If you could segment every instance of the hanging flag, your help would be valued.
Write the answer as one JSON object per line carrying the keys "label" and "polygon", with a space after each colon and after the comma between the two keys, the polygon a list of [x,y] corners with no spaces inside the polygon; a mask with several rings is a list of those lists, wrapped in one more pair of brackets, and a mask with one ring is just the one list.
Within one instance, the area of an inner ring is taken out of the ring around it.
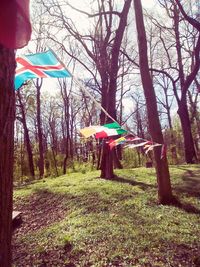
{"label": "hanging flag", "polygon": [[153,150],[153,148],[158,146],[162,146],[162,144],[156,144],[158,143],[154,144],[150,145],[152,144],[148,144],[144,146],[145,154],[148,154],[148,152]]}
{"label": "hanging flag", "polygon": [[142,142],[137,144],[129,144],[124,147],[130,148],[134,148],[143,146],[148,144],[152,141],[144,141],[146,142]]}
{"label": "hanging flag", "polygon": [[31,34],[31,26],[29,16],[29,0],[1,0],[0,17],[0,43],[9,48],[15,49],[24,47],[28,42],[30,40]]}
{"label": "hanging flag", "polygon": [[112,142],[109,143],[110,149],[112,149],[116,146],[122,144],[126,142],[126,138],[125,137],[121,137],[117,139],[112,141]]}
{"label": "hanging flag", "polygon": [[17,65],[15,77],[15,90],[19,89],[25,81],[35,78],[57,78],[70,77],[71,75],[59,61],[52,51],[48,51],[44,52],[35,54],[27,55],[21,57],[17,57],[16,59]]}
{"label": "hanging flag", "polygon": [[83,129],[80,130],[81,134],[86,138],[87,138],[93,135],[97,138],[105,138],[109,136],[114,136],[122,134],[127,133],[127,131],[121,128],[119,124],[115,122],[107,124],[106,124],[102,126],[93,126],[87,127]]}
{"label": "hanging flag", "polygon": [[126,135],[128,136],[121,137],[112,141],[113,142],[109,142],[110,149],[111,149],[116,146],[122,144],[126,143],[127,142],[132,142],[140,140],[144,140],[141,138],[136,136],[130,135]]}

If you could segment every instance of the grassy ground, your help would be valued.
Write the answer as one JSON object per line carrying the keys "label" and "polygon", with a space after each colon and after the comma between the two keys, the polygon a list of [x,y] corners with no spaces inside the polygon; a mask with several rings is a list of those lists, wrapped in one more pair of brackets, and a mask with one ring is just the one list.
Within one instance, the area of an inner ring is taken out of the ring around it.
{"label": "grassy ground", "polygon": [[79,266],[118,266],[175,267],[182,266],[187,267],[200,266],[200,216],[200,166],[181,165],[176,167],[171,167],[171,180],[174,194],[178,197],[183,206],[179,207],[157,205],[157,189],[154,169],[139,168],[116,171],[117,177],[111,181],[100,179],[98,171],[83,174],[77,173],[56,178],[46,179],[19,189],[15,190],[15,208],[23,212],[23,223],[13,233],[13,266],[49,266],[64,266],[68,267]]}

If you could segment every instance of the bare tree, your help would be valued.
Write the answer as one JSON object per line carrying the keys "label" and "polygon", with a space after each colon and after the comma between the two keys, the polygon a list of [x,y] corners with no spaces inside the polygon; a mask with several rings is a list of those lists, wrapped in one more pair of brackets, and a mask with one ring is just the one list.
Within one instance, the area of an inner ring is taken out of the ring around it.
{"label": "bare tree", "polygon": [[[160,42],[162,43],[163,49],[160,47],[160,51],[165,51],[161,56],[162,68],[159,70],[154,67],[153,70],[165,75],[171,80],[172,87],[178,107],[178,113],[181,123],[183,134],[185,154],[185,159],[187,163],[194,163],[196,156],[188,109],[187,98],[187,93],[194,82],[199,70],[200,64],[200,34],[198,31],[198,26],[199,22],[193,18],[188,16],[183,9],[179,1],[168,1],[159,1],[162,7],[164,7],[172,25],[172,27],[163,25],[157,19],[153,18],[152,23],[157,26],[160,37]],[[184,29],[184,33],[182,34],[180,29]],[[180,9],[183,15],[181,17]],[[192,11],[192,8],[188,9]]]}
{"label": "bare tree", "polygon": [[22,123],[24,130],[25,140],[27,153],[28,155],[29,167],[30,173],[32,177],[33,180],[35,176],[35,175],[33,159],[33,155],[32,150],[29,133],[29,129],[28,128],[26,119],[25,104],[23,101],[23,97],[21,95],[20,91],[17,92],[17,97],[19,105],[20,111],[21,116],[17,116],[17,119]]}
{"label": "bare tree", "polygon": [[61,92],[61,94],[63,102],[64,109],[63,116],[64,117],[63,121],[63,125],[62,129],[64,142],[65,152],[65,154],[63,164],[63,174],[66,174],[67,162],[68,158],[71,156],[70,154],[72,143],[70,132],[70,101],[71,95],[70,95],[72,87],[70,85],[70,88],[66,88],[68,87],[66,80],[59,80],[59,84]]}
{"label": "bare tree", "polygon": [[37,101],[37,112],[36,116],[37,124],[37,131],[39,146],[39,161],[38,159],[39,174],[40,178],[42,178],[44,174],[44,155],[43,138],[43,131],[42,127],[41,112],[41,99],[40,95],[41,93],[42,79],[37,79],[35,86],[37,91],[37,97],[36,95]]}
{"label": "bare tree", "polygon": [[[141,77],[146,101],[147,109],[148,120],[150,133],[153,141],[158,143],[163,144],[163,139],[157,108],[156,97],[155,92],[153,86],[152,79],[149,72],[146,35],[143,18],[143,13],[142,9],[141,0],[134,0],[135,13],[137,33],[138,35],[138,40],[139,56]],[[170,177],[167,160],[166,157],[161,160],[161,148],[157,146],[154,150],[154,154],[156,163],[156,168],[158,188],[158,196],[160,204],[170,204],[173,200],[172,192],[171,188]]]}
{"label": "bare tree", "polygon": [[[90,14],[72,7],[72,8],[79,12],[83,13],[89,17],[97,18],[95,22],[96,23],[94,32],[87,35],[84,35],[78,32],[74,24],[65,16],[64,11],[58,1],[54,0],[49,3],[42,1],[51,16],[59,21],[59,27],[61,22],[64,29],[67,30],[70,35],[77,40],[87,54],[91,62],[95,65],[99,75],[95,77],[93,73],[90,73],[99,86],[99,90],[101,93],[101,105],[115,121],[116,119],[116,102],[117,80],[119,68],[118,64],[121,46],[125,29],[127,25],[127,18],[130,6],[132,0],[125,0],[121,12],[114,10],[113,1],[98,1],[97,5],[98,7],[98,13]],[[107,143],[103,143],[105,147],[102,155],[101,170],[101,177],[112,178],[113,176],[113,161],[112,154]],[[111,122],[111,119],[102,112],[100,116],[101,124]],[[69,53],[61,43],[63,49],[69,54]],[[98,80],[96,77],[100,78],[100,84]],[[86,67],[87,71],[90,68]],[[51,37],[51,39],[56,39]]]}

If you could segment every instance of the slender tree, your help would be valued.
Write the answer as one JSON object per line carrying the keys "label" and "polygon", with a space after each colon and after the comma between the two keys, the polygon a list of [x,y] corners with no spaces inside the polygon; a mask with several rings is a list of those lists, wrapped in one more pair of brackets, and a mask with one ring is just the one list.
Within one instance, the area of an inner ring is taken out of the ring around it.
{"label": "slender tree", "polygon": [[69,159],[70,155],[71,144],[70,127],[70,98],[71,88],[67,88],[68,85],[67,84],[66,80],[59,80],[59,82],[63,104],[64,112],[63,110],[64,123],[62,131],[63,131],[63,137],[65,141],[64,147],[65,153],[64,159],[63,162],[63,174],[66,174],[67,166],[67,160]]}
{"label": "slender tree", "polygon": [[[124,34],[127,24],[127,20],[128,14],[132,0],[125,0],[121,12],[114,10],[113,1],[97,1],[98,10],[97,13],[90,14],[72,7],[75,10],[86,15],[91,18],[96,18],[94,32],[87,35],[82,35],[65,15],[64,11],[57,0],[51,0],[51,3],[41,0],[51,16],[57,19],[58,21],[63,23],[63,29],[67,30],[71,37],[75,38],[79,43],[87,54],[90,60],[99,74],[95,76],[93,72],[83,63],[84,67],[89,71],[98,86],[98,90],[101,94],[101,104],[102,106],[112,118],[116,120],[117,115],[116,112],[116,102],[117,82],[119,67],[119,60],[120,50]],[[101,168],[101,177],[110,179],[114,176],[113,169],[113,160],[108,144],[104,143],[104,151],[102,155]],[[113,121],[102,112],[100,116],[101,125]],[[59,43],[68,55],[69,53],[62,43]],[[54,36],[50,38],[56,41]],[[79,63],[80,59],[76,58]]]}
{"label": "slender tree", "polygon": [[38,137],[39,147],[39,162],[38,160],[39,174],[40,178],[42,178],[44,174],[44,154],[43,137],[42,123],[41,118],[41,99],[40,95],[41,93],[42,79],[37,79],[36,83],[37,97],[37,116],[36,114],[37,124]]}
{"label": "slender tree", "polygon": [[[163,144],[163,138],[157,108],[156,97],[155,92],[153,86],[152,79],[149,72],[146,35],[143,17],[143,13],[142,9],[141,0],[134,0],[135,15],[138,40],[139,57],[141,78],[145,96],[147,109],[148,120],[150,133],[153,141],[158,143]],[[173,201],[172,188],[171,190],[170,176],[166,157],[161,159],[161,147],[156,147],[154,150],[154,154],[155,158],[158,188],[158,199],[161,204],[169,204]]]}
{"label": "slender tree", "polygon": [[185,149],[185,158],[187,163],[193,163],[196,158],[196,154],[194,144],[191,128],[190,119],[188,110],[187,99],[187,93],[198,72],[200,65],[200,55],[199,57],[200,49],[200,34],[199,34],[197,42],[193,52],[195,56],[194,57],[194,62],[195,62],[192,69],[190,73],[185,77],[183,61],[183,54],[181,41],[180,34],[180,18],[179,11],[176,5],[173,5],[173,11],[174,29],[176,41],[176,46],[178,62],[179,73],[181,92],[181,98],[178,97],[178,93],[176,93],[176,97],[178,105],[178,114],[181,122],[183,133]]}
{"label": "slender tree", "polygon": [[33,159],[33,156],[31,144],[30,140],[29,131],[27,124],[25,110],[24,104],[22,98],[20,91],[17,92],[17,97],[19,104],[20,111],[21,117],[18,116],[17,119],[22,123],[24,130],[24,137],[26,146],[27,154],[28,154],[29,170],[33,180],[35,176],[35,175]]}
{"label": "slender tree", "polygon": [[[200,23],[195,19],[187,15],[182,6],[179,0],[172,0],[168,1],[164,0],[165,1],[159,1],[161,6],[166,10],[172,26],[162,25],[157,19],[153,18],[152,23],[156,24],[160,37],[160,42],[162,43],[163,49],[159,46],[159,51],[157,49],[157,53],[160,51],[164,51],[160,60],[162,63],[161,69],[157,71],[154,67],[152,70],[163,74],[171,80],[174,95],[177,102],[178,108],[177,112],[179,116],[181,124],[183,136],[185,155],[185,161],[188,163],[195,163],[196,156],[189,115],[187,99],[187,93],[194,82],[200,67],[200,38],[199,27]],[[187,9],[192,11],[192,7]]]}

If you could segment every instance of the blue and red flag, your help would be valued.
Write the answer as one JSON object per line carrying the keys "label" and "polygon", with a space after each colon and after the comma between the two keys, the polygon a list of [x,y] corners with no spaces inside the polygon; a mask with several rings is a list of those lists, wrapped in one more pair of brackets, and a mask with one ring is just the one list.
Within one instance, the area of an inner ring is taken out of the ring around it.
{"label": "blue and red flag", "polygon": [[17,90],[22,86],[24,82],[30,79],[37,78],[58,78],[71,77],[70,73],[69,73],[63,65],[59,61],[52,51],[49,51],[51,50],[41,53],[34,54],[22,56],[16,58],[17,66],[15,76],[15,90]]}

